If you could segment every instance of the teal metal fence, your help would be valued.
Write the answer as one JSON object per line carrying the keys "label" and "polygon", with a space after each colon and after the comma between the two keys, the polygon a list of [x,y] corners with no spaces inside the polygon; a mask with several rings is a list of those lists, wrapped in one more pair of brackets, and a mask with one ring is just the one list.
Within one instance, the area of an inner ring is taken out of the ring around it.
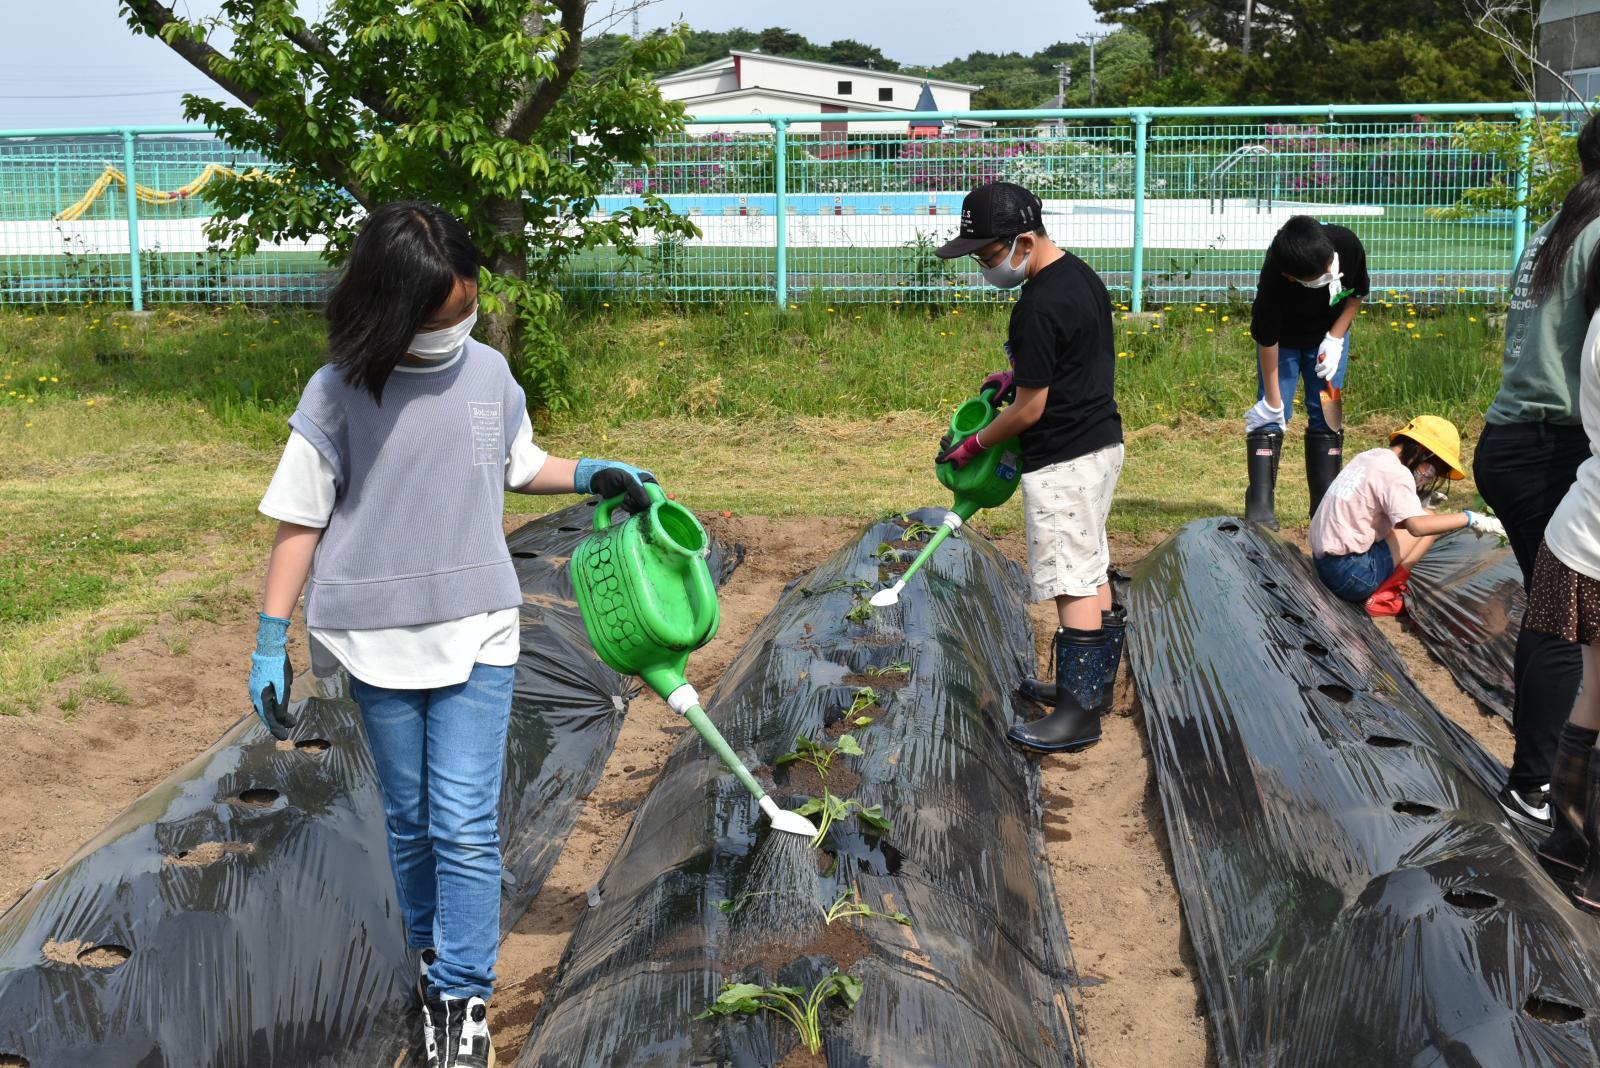
{"label": "teal metal fence", "polygon": [[[1470,117],[1511,128],[1536,110],[1528,104],[999,111],[950,113],[708,116],[691,120],[684,133],[658,145],[651,166],[623,168],[594,210],[611,214],[654,194],[697,223],[697,238],[646,235],[636,253],[594,249],[571,263],[561,283],[569,294],[686,302],[833,300],[906,303],[1001,297],[982,285],[971,261],[941,262],[933,251],[958,228],[960,198],[974,185],[997,178],[1020,182],[1041,196],[1050,233],[1097,268],[1117,298],[1135,311],[1152,303],[1237,301],[1252,295],[1263,251],[1283,220],[1300,213],[1349,225],[1366,242],[1375,287],[1427,303],[1497,300],[1529,231],[1525,209],[1451,218],[1440,213],[1468,191],[1497,181],[1525,185],[1528,175],[1463,145],[1456,123]],[[0,132],[0,304],[86,301],[128,303],[319,302],[330,278],[321,243],[290,243],[238,257],[208,241],[206,183],[219,171],[273,173],[273,163],[227,145],[201,126]],[[1577,105],[1538,105],[1539,114],[1578,112]],[[917,137],[918,121],[938,132]]]}

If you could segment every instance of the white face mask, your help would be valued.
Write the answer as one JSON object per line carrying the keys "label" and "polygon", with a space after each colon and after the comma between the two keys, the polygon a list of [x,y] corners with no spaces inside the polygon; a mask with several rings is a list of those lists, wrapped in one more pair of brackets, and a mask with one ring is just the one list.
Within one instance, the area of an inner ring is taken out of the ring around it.
{"label": "white face mask", "polygon": [[982,276],[990,284],[1002,289],[1012,289],[1027,279],[1027,267],[1033,251],[1031,247],[1019,265],[1013,266],[1011,260],[1016,250],[1016,245],[1021,235],[1017,236],[1011,243],[1002,259],[992,267],[984,267],[980,264]]}
{"label": "white face mask", "polygon": [[478,311],[475,305],[473,311],[459,323],[452,326],[431,331],[420,332],[414,335],[406,350],[411,354],[423,359],[438,360],[452,355],[461,348],[470,335],[478,317]]}
{"label": "white face mask", "polygon": [[1337,303],[1338,295],[1341,291],[1342,275],[1340,267],[1339,254],[1335,252],[1329,270],[1324,274],[1313,280],[1295,280],[1302,286],[1313,289],[1327,287],[1330,305]]}

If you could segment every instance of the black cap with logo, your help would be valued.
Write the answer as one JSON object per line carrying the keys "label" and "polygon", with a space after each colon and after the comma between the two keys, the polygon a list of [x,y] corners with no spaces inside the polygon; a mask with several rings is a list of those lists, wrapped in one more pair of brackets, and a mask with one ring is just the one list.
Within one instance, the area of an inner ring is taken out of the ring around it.
{"label": "black cap with logo", "polygon": [[1042,204],[1039,198],[1022,186],[1006,182],[992,182],[973,189],[963,200],[959,236],[940,247],[935,254],[941,259],[951,259],[971,254],[998,240],[1009,240],[1020,234],[1034,231],[1041,225]]}

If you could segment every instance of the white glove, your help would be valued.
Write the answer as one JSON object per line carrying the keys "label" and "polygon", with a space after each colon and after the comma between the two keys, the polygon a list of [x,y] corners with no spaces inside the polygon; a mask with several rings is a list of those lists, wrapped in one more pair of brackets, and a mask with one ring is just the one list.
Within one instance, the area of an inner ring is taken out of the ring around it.
{"label": "white glove", "polygon": [[1244,416],[1246,433],[1250,433],[1274,425],[1282,429],[1285,423],[1284,408],[1280,406],[1275,408],[1269,405],[1265,398],[1261,398]]}
{"label": "white glove", "polygon": [[1345,340],[1329,334],[1325,336],[1318,349],[1318,357],[1315,369],[1316,374],[1324,380],[1331,382],[1339,370],[1345,347]]}
{"label": "white glove", "polygon": [[1501,539],[1506,539],[1507,535],[1501,521],[1496,517],[1474,512],[1469,510],[1464,510],[1463,514],[1467,517],[1467,527],[1479,536],[1492,535]]}

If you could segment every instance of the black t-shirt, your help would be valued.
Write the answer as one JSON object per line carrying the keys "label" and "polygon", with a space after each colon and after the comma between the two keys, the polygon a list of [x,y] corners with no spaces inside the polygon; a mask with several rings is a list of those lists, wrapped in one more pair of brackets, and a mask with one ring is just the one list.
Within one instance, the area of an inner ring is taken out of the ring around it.
{"label": "black t-shirt", "polygon": [[1045,410],[1038,422],[1021,435],[1023,472],[1033,471],[1122,441],[1122,428],[1114,397],[1115,355],[1111,303],[1103,282],[1091,267],[1068,251],[1041,271],[1025,284],[1011,314],[1007,347],[1019,388],[1049,388]]}
{"label": "black t-shirt", "polygon": [[1263,265],[1252,310],[1251,335],[1258,345],[1267,346],[1275,344],[1290,348],[1315,349],[1343,310],[1349,296],[1367,297],[1370,289],[1365,250],[1355,232],[1337,224],[1322,224],[1339,257],[1342,276],[1340,292],[1347,296],[1330,306],[1327,288],[1308,288],[1283,276],[1283,269],[1269,252]]}

